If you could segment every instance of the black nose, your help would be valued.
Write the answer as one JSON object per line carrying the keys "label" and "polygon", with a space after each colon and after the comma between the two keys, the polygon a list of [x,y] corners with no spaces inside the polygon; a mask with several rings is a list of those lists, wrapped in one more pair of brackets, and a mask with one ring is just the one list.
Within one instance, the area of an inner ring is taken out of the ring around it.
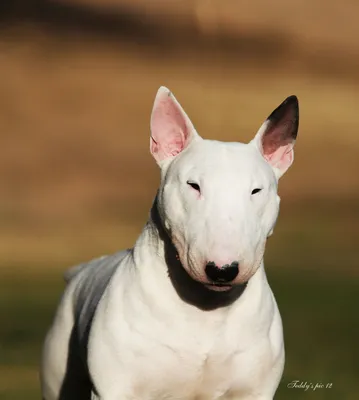
{"label": "black nose", "polygon": [[216,266],[215,262],[208,262],[205,269],[206,274],[208,278],[212,281],[216,283],[229,283],[235,279],[239,272],[239,263],[235,261],[230,264],[226,264],[221,267]]}

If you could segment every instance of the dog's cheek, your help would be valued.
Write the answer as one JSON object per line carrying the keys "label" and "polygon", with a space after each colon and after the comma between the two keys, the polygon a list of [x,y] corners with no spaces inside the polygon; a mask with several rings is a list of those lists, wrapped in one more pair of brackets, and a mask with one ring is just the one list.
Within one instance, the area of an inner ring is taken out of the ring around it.
{"label": "dog's cheek", "polygon": [[276,224],[279,212],[279,204],[280,200],[278,196],[274,197],[271,201],[267,203],[265,212],[263,216],[263,234],[264,240],[265,240],[272,235]]}

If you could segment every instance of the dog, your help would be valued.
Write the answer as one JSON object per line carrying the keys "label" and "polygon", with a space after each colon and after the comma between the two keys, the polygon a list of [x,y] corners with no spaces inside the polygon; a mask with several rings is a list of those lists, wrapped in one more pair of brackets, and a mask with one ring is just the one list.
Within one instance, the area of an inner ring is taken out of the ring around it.
{"label": "dog", "polygon": [[191,121],[172,93],[164,86],[157,91],[151,117],[150,151],[160,168],[161,182],[147,222],[133,248],[93,260],[71,269],[65,275],[67,285],[43,347],[40,377],[43,400],[97,399],[106,400],[272,400],[283,373],[285,356],[282,323],[279,311],[265,274],[263,259],[267,238],[272,234],[278,216],[280,199],[277,193],[278,180],[292,164],[299,122],[299,108],[297,96],[290,96],[272,112],[248,144],[206,140],[199,136]]}

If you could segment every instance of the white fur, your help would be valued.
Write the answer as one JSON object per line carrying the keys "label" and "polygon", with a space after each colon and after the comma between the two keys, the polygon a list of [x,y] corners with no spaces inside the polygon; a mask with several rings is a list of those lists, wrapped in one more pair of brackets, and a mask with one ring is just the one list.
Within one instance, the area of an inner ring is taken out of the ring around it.
{"label": "white fur", "polygon": [[[196,132],[177,102],[175,106],[191,129],[183,135],[182,131],[170,145],[157,153],[158,140],[166,140],[166,133],[156,137],[157,121],[152,126],[152,151],[161,168],[161,183],[151,216],[133,249],[95,260],[74,269],[66,276],[69,281],[44,345],[41,375],[43,398],[47,400],[89,399],[94,398],[105,400],[230,400],[272,400],[285,365],[281,317],[264,271],[263,258],[266,239],[272,232],[279,211],[279,198],[277,194],[277,181],[280,174],[263,157],[258,141],[263,133],[263,127],[250,144],[231,143],[203,140]],[[219,265],[229,263],[236,259],[241,267],[233,287],[222,293],[209,286],[204,267],[209,260]],[[155,108],[167,96],[174,99],[167,89],[161,88],[156,99]],[[200,194],[187,184],[188,180],[197,182],[202,190]],[[235,290],[246,281],[248,285],[240,295]],[[178,129],[170,121],[160,127]],[[227,296],[230,301],[221,305],[221,296]],[[251,195],[253,188],[262,188],[259,193]],[[94,388],[89,384],[87,368]],[[180,261],[174,261],[176,252]]]}

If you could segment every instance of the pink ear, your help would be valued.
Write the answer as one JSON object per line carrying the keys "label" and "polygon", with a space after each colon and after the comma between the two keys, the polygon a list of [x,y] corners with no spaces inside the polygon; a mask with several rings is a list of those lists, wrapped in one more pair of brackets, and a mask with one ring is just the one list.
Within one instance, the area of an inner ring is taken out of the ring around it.
{"label": "pink ear", "polygon": [[297,135],[299,123],[299,108],[297,96],[290,96],[278,107],[272,113],[263,124],[257,134],[254,140],[266,161],[276,170],[278,177],[282,176],[290,166],[294,159],[294,153],[293,149]]}
{"label": "pink ear", "polygon": [[154,104],[151,117],[151,128],[150,151],[158,163],[168,158],[173,157],[180,153],[191,141],[196,134],[194,127],[186,114],[171,92],[166,87],[160,87],[157,93]]}

